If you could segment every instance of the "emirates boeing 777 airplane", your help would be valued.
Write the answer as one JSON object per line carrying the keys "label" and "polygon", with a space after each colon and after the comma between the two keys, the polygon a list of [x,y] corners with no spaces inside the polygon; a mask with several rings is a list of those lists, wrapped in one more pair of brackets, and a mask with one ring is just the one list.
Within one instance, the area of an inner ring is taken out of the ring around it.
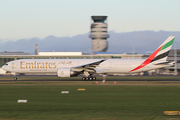
{"label": "emirates boeing 777 airplane", "polygon": [[[169,36],[150,56],[146,59],[22,59],[11,61],[2,66],[2,70],[3,69],[10,72],[17,73],[56,73],[58,77],[75,77],[81,74],[83,74],[82,80],[94,80],[97,78],[92,75],[96,74],[123,73],[133,73],[147,71],[154,69],[162,68],[172,66],[174,65],[174,62],[172,62],[166,61],[170,50],[172,46],[175,36]],[[17,77],[15,75],[14,80],[17,80]]]}

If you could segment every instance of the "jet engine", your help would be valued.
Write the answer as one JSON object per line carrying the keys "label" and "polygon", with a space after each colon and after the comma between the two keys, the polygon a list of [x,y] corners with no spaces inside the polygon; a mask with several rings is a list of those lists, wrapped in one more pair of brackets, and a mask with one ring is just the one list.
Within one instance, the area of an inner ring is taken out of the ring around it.
{"label": "jet engine", "polygon": [[78,76],[78,73],[74,71],[71,70],[71,68],[58,68],[57,71],[57,76],[60,77],[73,77]]}

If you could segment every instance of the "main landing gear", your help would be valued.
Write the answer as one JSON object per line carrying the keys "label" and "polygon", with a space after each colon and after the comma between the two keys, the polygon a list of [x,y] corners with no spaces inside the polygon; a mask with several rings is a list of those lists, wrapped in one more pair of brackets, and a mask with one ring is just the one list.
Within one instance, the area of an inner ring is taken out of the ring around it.
{"label": "main landing gear", "polygon": [[92,76],[88,77],[82,77],[83,82],[84,81],[86,80],[89,81],[87,80],[93,81],[91,80],[96,80],[96,77]]}

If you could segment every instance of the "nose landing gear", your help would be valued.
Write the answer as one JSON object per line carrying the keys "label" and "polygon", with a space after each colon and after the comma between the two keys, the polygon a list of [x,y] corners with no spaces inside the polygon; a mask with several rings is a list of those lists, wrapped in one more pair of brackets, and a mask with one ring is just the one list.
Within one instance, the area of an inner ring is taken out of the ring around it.
{"label": "nose landing gear", "polygon": [[17,77],[14,77],[14,81],[17,81]]}
{"label": "nose landing gear", "polygon": [[14,81],[17,81],[16,73],[12,73],[14,77]]}

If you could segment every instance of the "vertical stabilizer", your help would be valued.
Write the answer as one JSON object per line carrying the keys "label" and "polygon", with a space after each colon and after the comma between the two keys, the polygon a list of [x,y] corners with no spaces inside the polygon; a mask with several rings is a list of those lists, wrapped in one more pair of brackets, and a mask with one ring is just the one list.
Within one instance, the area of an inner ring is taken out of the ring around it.
{"label": "vertical stabilizer", "polygon": [[132,72],[141,68],[142,68],[152,62],[157,61],[166,61],[167,58],[173,43],[175,38],[175,36],[169,36],[155,51],[140,65],[129,72]]}
{"label": "vertical stabilizer", "polygon": [[164,61],[166,61],[167,58],[173,43],[175,38],[175,36],[169,36],[159,47],[157,50],[159,49],[159,50],[151,62],[159,60]]}

